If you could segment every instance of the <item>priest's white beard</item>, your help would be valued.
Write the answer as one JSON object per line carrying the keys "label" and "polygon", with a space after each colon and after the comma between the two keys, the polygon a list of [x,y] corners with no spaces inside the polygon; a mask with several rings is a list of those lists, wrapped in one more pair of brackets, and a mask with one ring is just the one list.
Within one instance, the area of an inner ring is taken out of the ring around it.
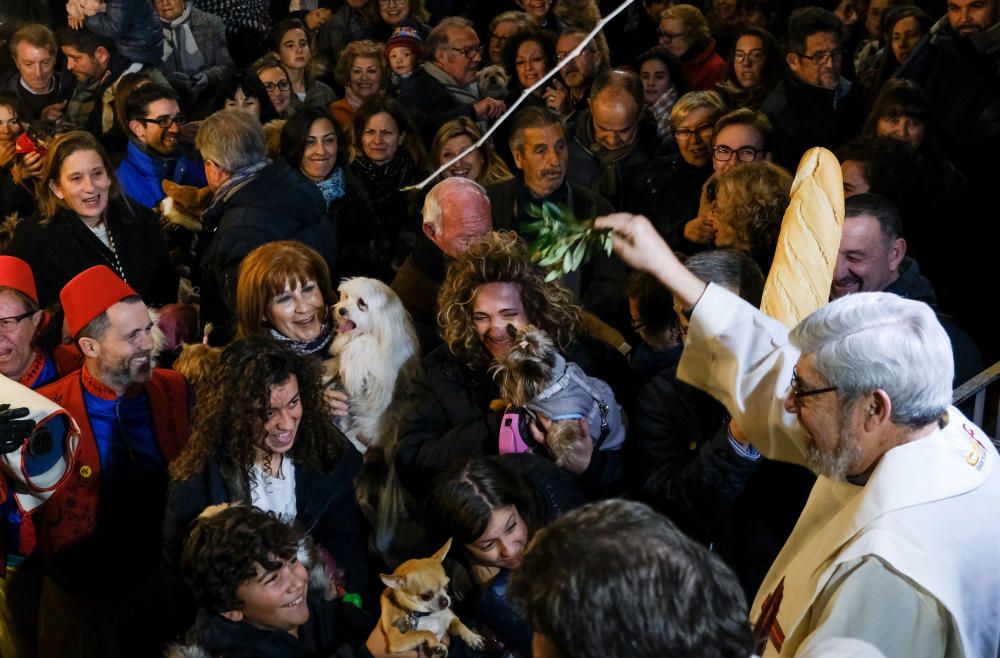
{"label": "priest's white beard", "polygon": [[806,455],[808,467],[818,475],[822,475],[834,481],[845,481],[851,467],[861,459],[861,449],[857,435],[850,427],[850,418],[853,404],[842,410],[840,421],[841,429],[838,444],[832,453],[824,452],[818,449],[810,438],[806,446]]}

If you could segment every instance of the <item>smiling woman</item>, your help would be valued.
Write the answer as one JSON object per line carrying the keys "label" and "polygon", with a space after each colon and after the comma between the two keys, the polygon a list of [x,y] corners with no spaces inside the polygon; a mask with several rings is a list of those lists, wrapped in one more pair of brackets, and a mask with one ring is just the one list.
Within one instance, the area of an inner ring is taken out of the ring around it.
{"label": "smiling woman", "polygon": [[267,336],[254,336],[233,341],[221,354],[219,365],[210,377],[207,395],[198,401],[198,423],[184,453],[172,464],[172,479],[164,525],[164,561],[174,576],[181,548],[192,520],[208,505],[244,501],[307,529],[318,545],[329,552],[346,575],[338,583],[350,592],[363,592],[366,585],[366,552],[360,511],[351,485],[361,466],[360,457],[329,419],[317,363],[296,353]]}
{"label": "smiling woman", "polygon": [[158,306],[176,301],[178,279],[170,263],[163,234],[156,214],[123,196],[107,154],[94,136],[84,131],[73,131],[59,136],[51,145],[37,187],[40,213],[19,223],[7,254],[26,260],[35,273],[39,303],[43,307],[56,300],[63,285],[79,273],[95,265],[108,265],[150,304]]}

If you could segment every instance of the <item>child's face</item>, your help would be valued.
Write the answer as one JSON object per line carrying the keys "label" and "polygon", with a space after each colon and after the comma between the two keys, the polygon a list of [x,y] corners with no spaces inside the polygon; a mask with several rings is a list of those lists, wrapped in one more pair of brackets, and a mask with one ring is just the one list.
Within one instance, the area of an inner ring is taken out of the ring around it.
{"label": "child's face", "polygon": [[257,575],[241,583],[237,590],[237,597],[244,604],[238,615],[240,619],[262,629],[289,632],[297,635],[297,629],[309,620],[309,612],[306,601],[307,587],[307,573],[303,564],[293,557],[276,570],[267,572],[260,564],[255,564]]}
{"label": "child's face", "polygon": [[413,72],[414,64],[414,60],[412,51],[406,47],[396,47],[390,51],[389,56],[391,69],[398,75],[407,75]]}

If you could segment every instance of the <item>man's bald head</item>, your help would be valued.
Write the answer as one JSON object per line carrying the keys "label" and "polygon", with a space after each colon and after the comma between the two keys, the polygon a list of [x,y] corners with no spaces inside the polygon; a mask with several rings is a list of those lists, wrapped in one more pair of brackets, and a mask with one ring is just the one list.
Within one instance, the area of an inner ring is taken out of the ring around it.
{"label": "man's bald head", "polygon": [[638,119],[639,111],[642,106],[642,87],[637,77],[629,71],[610,70],[601,73],[595,81],[591,91],[590,104],[595,141],[606,149],[613,150],[625,147],[634,143],[638,134]]}
{"label": "man's bald head", "polygon": [[452,177],[444,180],[433,187],[425,199],[423,210],[423,231],[428,238],[448,256],[454,257],[463,252],[474,242],[492,230],[492,218],[490,201],[483,187],[474,181],[460,177]]}

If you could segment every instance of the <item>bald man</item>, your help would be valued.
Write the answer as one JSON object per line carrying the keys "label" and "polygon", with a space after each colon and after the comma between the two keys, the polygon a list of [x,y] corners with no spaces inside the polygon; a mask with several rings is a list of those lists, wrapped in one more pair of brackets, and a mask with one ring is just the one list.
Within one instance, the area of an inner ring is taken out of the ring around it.
{"label": "bald man", "polygon": [[423,208],[423,234],[426,239],[419,239],[412,252],[399,269],[391,285],[413,318],[424,355],[438,343],[436,319],[437,312],[436,303],[437,292],[444,280],[447,260],[463,252],[474,242],[493,229],[490,201],[485,190],[477,182],[461,177],[450,177],[435,185],[426,196]]}
{"label": "bald man", "polygon": [[572,183],[595,191],[609,201],[617,211],[625,207],[626,180],[638,174],[649,160],[649,154],[641,147],[639,114],[642,104],[642,86],[634,73],[618,70],[608,70],[599,74],[592,85],[588,109],[581,112],[567,130],[571,136],[567,177]]}

